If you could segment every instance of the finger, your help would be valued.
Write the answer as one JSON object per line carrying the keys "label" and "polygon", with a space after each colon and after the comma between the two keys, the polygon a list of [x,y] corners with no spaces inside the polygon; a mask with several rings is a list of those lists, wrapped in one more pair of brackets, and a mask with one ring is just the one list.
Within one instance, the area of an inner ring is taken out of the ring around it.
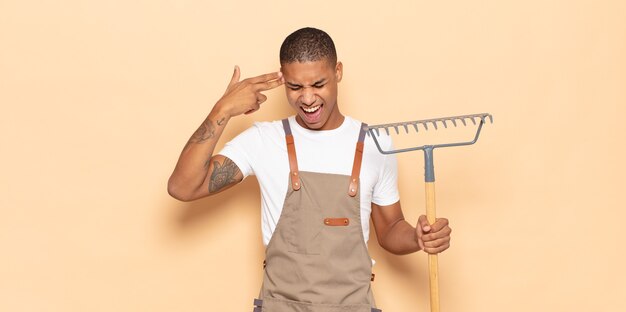
{"label": "finger", "polygon": [[272,72],[274,73],[269,73],[247,79],[249,82],[254,84],[259,83],[263,83],[269,81],[280,79],[282,77],[282,73],[280,72]]}
{"label": "finger", "polygon": [[442,238],[451,236],[450,235],[452,230],[448,227],[444,228],[439,231],[430,233],[423,235],[422,240],[425,241],[433,241]]}
{"label": "finger", "polygon": [[438,218],[432,225],[432,232],[436,232],[441,230],[449,225],[449,223],[448,219],[444,218]]}
{"label": "finger", "polygon": [[447,240],[443,240],[436,242],[429,243],[425,243],[425,246],[424,251],[430,254],[438,253],[443,251],[449,248],[450,246],[450,239],[448,238]]}
{"label": "finger", "polygon": [[229,83],[229,87],[239,82],[240,76],[240,69],[236,64],[234,70],[233,75],[230,82]]}
{"label": "finger", "polygon": [[267,100],[267,96],[261,93],[258,93],[257,96],[257,104],[259,105],[263,103]]}
{"label": "finger", "polygon": [[257,104],[255,104],[253,108],[244,113],[245,115],[250,114],[255,112],[260,109],[259,100],[257,100]]}
{"label": "finger", "polygon": [[423,232],[426,233],[430,232],[431,231],[431,227],[425,215],[421,215],[418,220],[418,222],[421,227]]}
{"label": "finger", "polygon": [[282,78],[283,77],[276,79],[257,84],[259,92],[260,91],[265,91],[273,89],[283,84],[284,82]]}
{"label": "finger", "polygon": [[424,253],[425,252],[429,254],[437,254],[442,252],[446,250],[450,247],[449,243],[448,245],[441,246],[436,248],[428,248],[428,247],[424,249]]}
{"label": "finger", "polygon": [[438,239],[431,241],[424,241],[424,245],[426,249],[431,248],[438,248],[441,246],[449,245],[449,243],[451,239],[450,237],[445,237],[443,238]]}

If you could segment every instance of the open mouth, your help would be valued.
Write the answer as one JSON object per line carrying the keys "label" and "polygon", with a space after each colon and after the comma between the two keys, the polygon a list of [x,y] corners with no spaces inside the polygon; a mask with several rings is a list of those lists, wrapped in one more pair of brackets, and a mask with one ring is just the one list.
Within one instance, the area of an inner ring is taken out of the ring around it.
{"label": "open mouth", "polygon": [[302,107],[303,110],[307,113],[312,113],[316,112],[320,107],[321,109],[321,105],[319,105],[317,106],[308,108],[306,107]]}
{"label": "open mouth", "polygon": [[303,109],[305,119],[307,123],[315,123],[319,121],[320,120],[323,104],[318,105],[309,107],[301,106],[302,111]]}

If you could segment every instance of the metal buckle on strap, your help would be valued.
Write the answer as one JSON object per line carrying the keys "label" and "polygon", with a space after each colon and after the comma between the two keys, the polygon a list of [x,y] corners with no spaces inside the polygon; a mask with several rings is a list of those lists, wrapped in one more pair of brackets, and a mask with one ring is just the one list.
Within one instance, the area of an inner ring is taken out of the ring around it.
{"label": "metal buckle on strap", "polygon": [[254,299],[254,305],[253,312],[260,312],[262,311],[262,307],[263,301],[259,299]]}

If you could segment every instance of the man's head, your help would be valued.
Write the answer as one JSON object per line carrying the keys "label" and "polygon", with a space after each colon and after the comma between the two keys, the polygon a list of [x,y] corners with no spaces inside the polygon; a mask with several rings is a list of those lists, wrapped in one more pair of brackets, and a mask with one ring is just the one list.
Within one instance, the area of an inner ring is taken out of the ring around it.
{"label": "man's head", "polygon": [[307,27],[298,30],[286,37],[280,49],[280,62],[281,66],[287,64],[297,62],[311,62],[324,60],[328,61],[329,65],[334,66],[337,61],[337,56],[335,46],[331,37],[325,32],[318,29]]}
{"label": "man's head", "polygon": [[340,126],[344,119],[337,106],[337,85],[342,79],[342,63],[338,62],[334,43],[328,34],[321,30],[313,28],[302,28],[289,35],[284,41],[280,50],[280,57],[281,69],[285,81],[287,98],[291,106],[296,110],[298,123],[306,128],[317,130],[325,130],[334,129]]}

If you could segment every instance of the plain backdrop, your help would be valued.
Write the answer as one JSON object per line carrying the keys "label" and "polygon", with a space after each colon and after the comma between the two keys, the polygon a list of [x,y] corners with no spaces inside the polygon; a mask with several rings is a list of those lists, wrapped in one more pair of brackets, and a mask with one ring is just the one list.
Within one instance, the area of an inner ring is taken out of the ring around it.
{"label": "plain backdrop", "polygon": [[[624,211],[626,80],[626,2],[618,0],[486,1],[398,1],[376,2],[322,1],[238,1],[0,0],[0,311],[249,311],[261,284],[263,253],[260,231],[260,192],[254,177],[217,196],[187,204],[168,197],[165,185],[183,146],[223,92],[237,64],[246,78],[279,69],[278,50],[283,38],[298,28],[312,26],[324,29],[334,38],[345,71],[338,102],[344,113],[371,124],[484,112],[495,116],[476,145],[435,151],[438,214],[452,220],[452,247],[439,257],[442,311],[486,312],[569,311],[617,312],[626,310],[626,269]],[[374,289],[379,306],[386,311],[428,311],[427,257],[422,253],[396,257],[380,249],[372,235],[369,247],[376,262]],[[399,188],[406,218],[413,224],[424,211],[423,156],[420,152],[399,155]],[[282,87],[266,93],[269,99],[258,113],[230,120],[219,146],[257,121],[281,119],[291,114]],[[436,138],[447,140],[443,130]]]}

